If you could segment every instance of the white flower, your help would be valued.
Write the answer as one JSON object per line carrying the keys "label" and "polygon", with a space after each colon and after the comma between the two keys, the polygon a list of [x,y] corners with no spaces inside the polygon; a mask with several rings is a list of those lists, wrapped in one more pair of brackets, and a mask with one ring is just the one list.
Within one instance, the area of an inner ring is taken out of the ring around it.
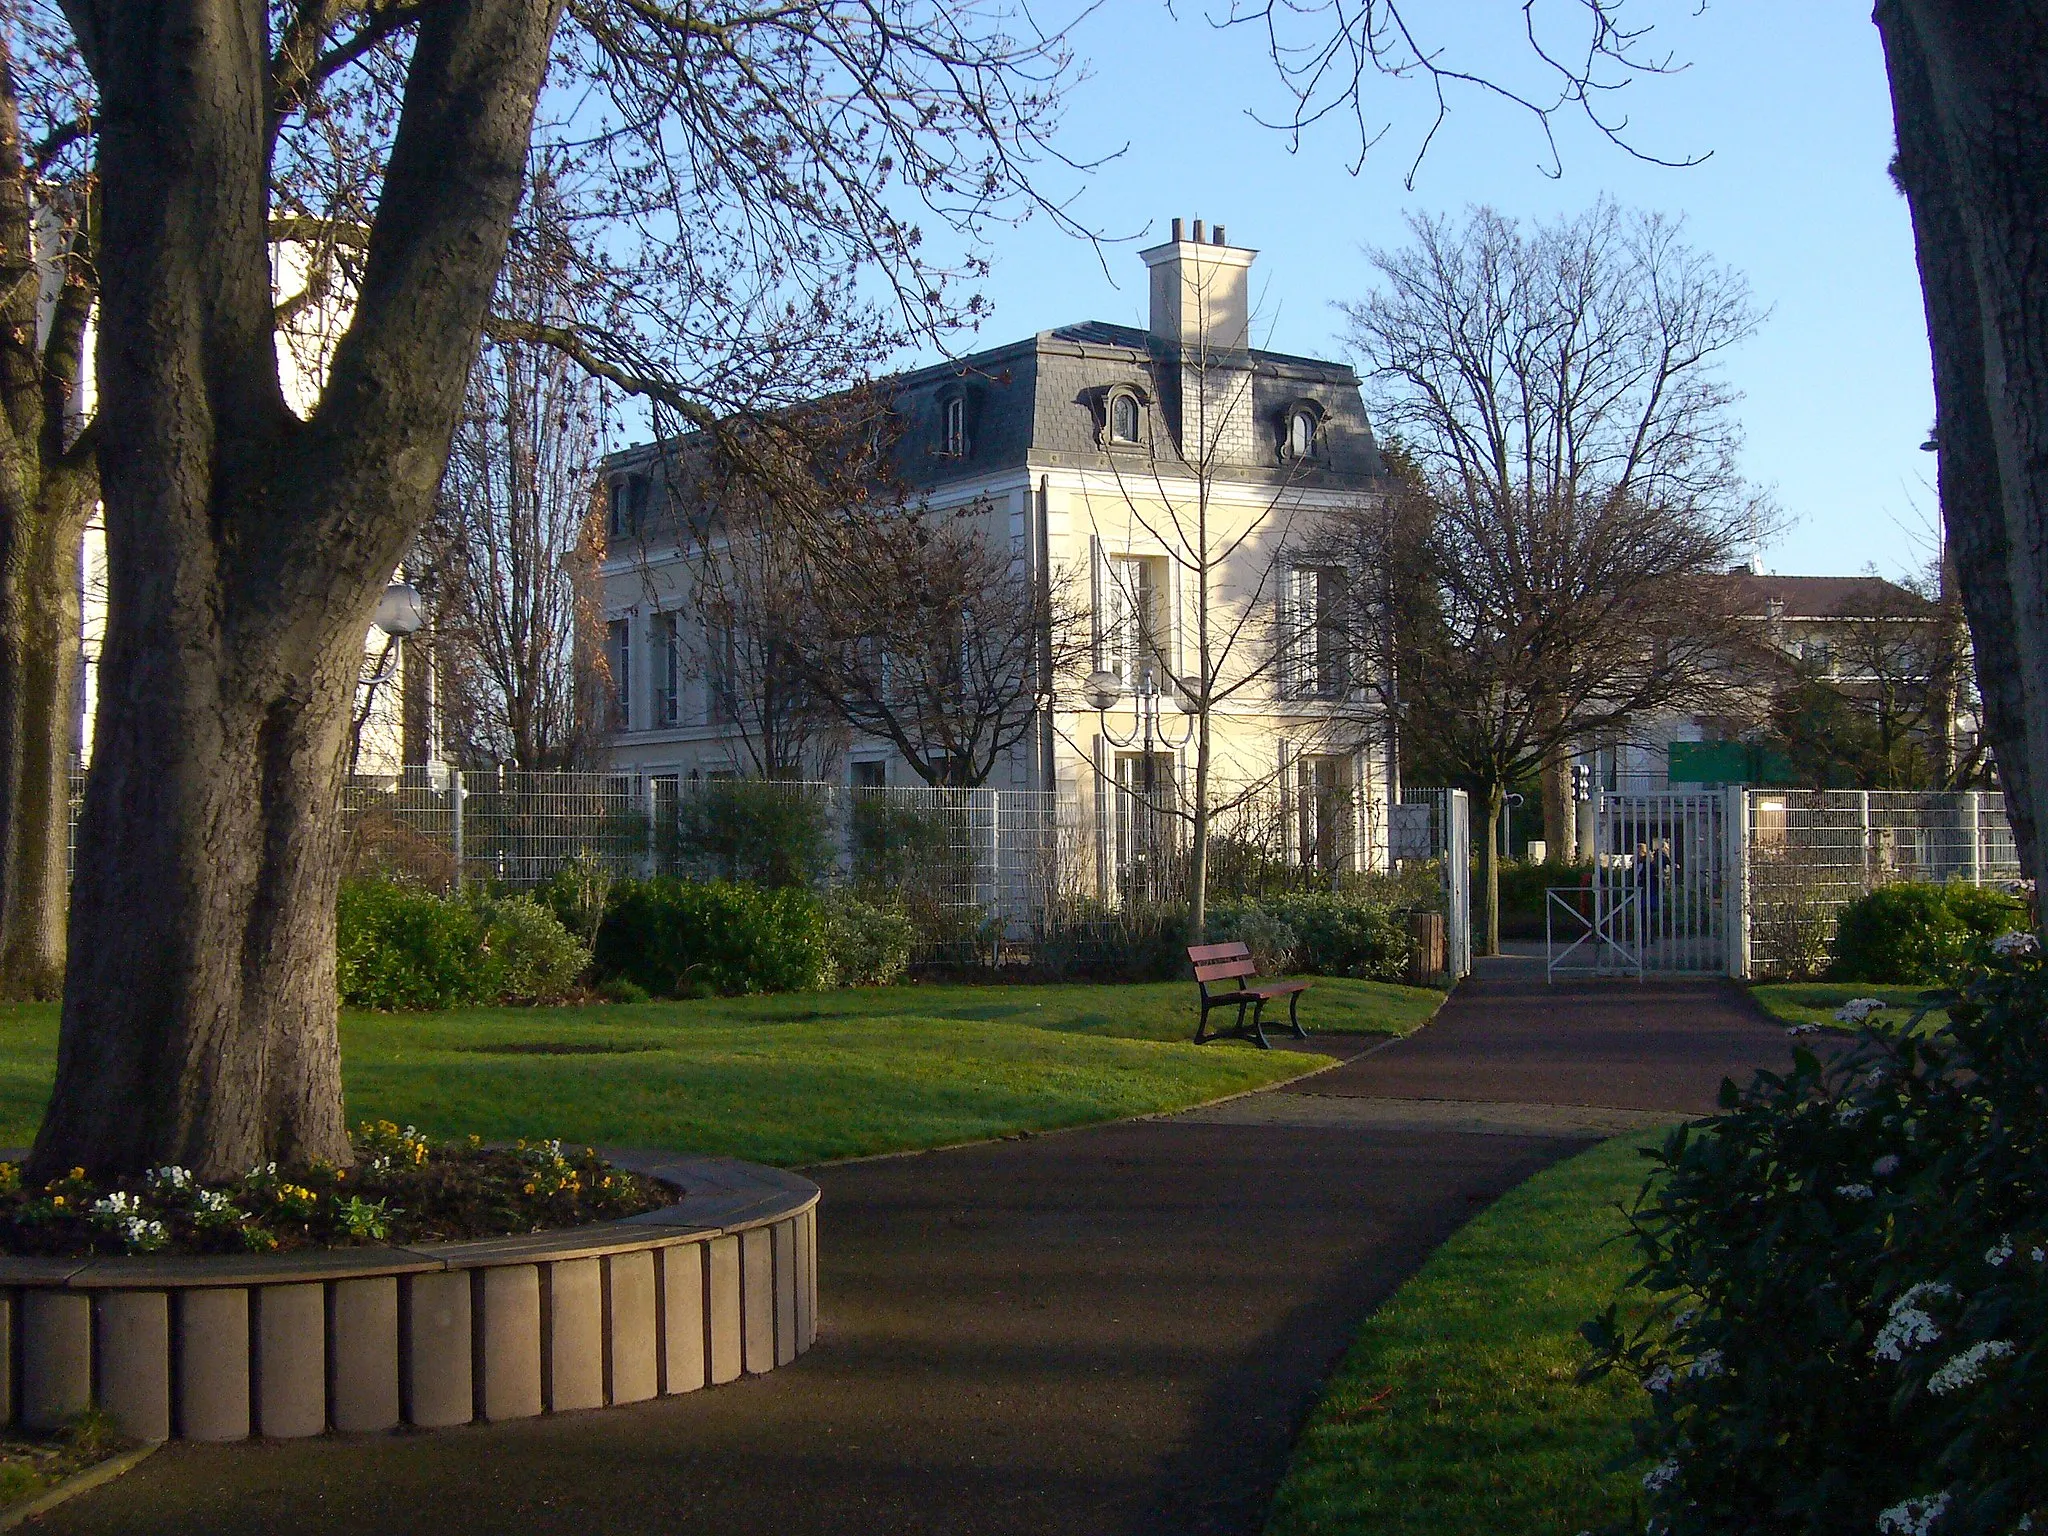
{"label": "white flower", "polygon": [[1886,1154],[1873,1162],[1872,1173],[1879,1178],[1887,1178],[1899,1170],[1901,1159],[1895,1154]]}
{"label": "white flower", "polygon": [[164,1165],[148,1171],[146,1178],[152,1189],[160,1191],[166,1189],[181,1191],[190,1187],[194,1179],[189,1170],[177,1165]]}
{"label": "white flower", "polygon": [[137,1217],[129,1217],[120,1225],[124,1241],[131,1251],[149,1251],[162,1247],[168,1239],[167,1231],[161,1222]]}
{"label": "white flower", "polygon": [[2039,952],[2040,944],[2034,934],[2027,932],[2014,932],[2004,934],[1993,940],[1991,947],[1994,953],[2003,957],[2030,956]]}
{"label": "white flower", "polygon": [[136,1196],[126,1192],[116,1191],[96,1202],[91,1210],[94,1219],[110,1225],[117,1224],[140,1209],[140,1203]]}
{"label": "white flower", "polygon": [[1868,1185],[1857,1182],[1836,1186],[1835,1193],[1844,1198],[1856,1200],[1872,1199],[1875,1191]]}
{"label": "white flower", "polygon": [[1815,1023],[1801,1023],[1788,1027],[1785,1031],[1787,1035],[1796,1037],[1820,1032],[1821,1026]]}
{"label": "white flower", "polygon": [[1724,1356],[1720,1350],[1709,1350],[1702,1353],[1689,1364],[1685,1372],[1688,1377],[1699,1380],[1710,1379],[1724,1373]]}
{"label": "white flower", "polygon": [[1866,1114],[1865,1108],[1846,1102],[1838,1103],[1833,1115],[1834,1124],[1841,1127],[1852,1127]]}
{"label": "white flower", "polygon": [[1646,1490],[1654,1493],[1666,1488],[1678,1478],[1680,1470],[1679,1464],[1675,1458],[1668,1458],[1651,1469],[1643,1476],[1642,1485]]}
{"label": "white flower", "polygon": [[1929,1377],[1928,1388],[1934,1395],[1943,1395],[1975,1385],[1983,1376],[1986,1363],[2010,1357],[2016,1349],[2011,1342],[2003,1340],[1987,1340],[1974,1345],[1951,1358]]}
{"label": "white flower", "polygon": [[1928,1536],[1944,1513],[1949,1503],[1949,1495],[1944,1492],[1927,1497],[1909,1498],[1879,1514],[1876,1527],[1881,1536]]}
{"label": "white flower", "polygon": [[1935,1342],[1941,1337],[1941,1330],[1930,1314],[1918,1304],[1922,1299],[1933,1297],[1953,1298],[1953,1288],[1938,1282],[1923,1282],[1908,1289],[1893,1302],[1887,1320],[1876,1337],[1871,1352],[1876,1358],[1895,1362],[1902,1359],[1906,1351]]}
{"label": "white flower", "polygon": [[2000,1267],[2012,1258],[2014,1249],[2010,1236],[2002,1236],[1984,1255],[1985,1263],[1991,1267]]}
{"label": "white flower", "polygon": [[1668,1362],[1658,1365],[1643,1381],[1644,1390],[1653,1394],[1661,1394],[1669,1390],[1674,1380],[1674,1373]]}
{"label": "white flower", "polygon": [[1835,1013],[1836,1020],[1844,1024],[1859,1025],[1874,1013],[1886,1010],[1887,1005],[1882,999],[1870,997],[1851,999],[1842,1005]]}

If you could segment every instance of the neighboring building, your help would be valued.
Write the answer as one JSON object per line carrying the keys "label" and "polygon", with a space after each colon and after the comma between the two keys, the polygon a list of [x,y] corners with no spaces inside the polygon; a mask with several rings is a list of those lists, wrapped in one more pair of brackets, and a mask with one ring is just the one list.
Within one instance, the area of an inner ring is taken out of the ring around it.
{"label": "neighboring building", "polygon": [[[1591,787],[1631,791],[1657,791],[1735,782],[1792,786],[1806,774],[1772,745],[1766,728],[1772,700],[1780,690],[1803,681],[1818,681],[1873,709],[1881,691],[1926,692],[1939,646],[1940,608],[1924,596],[1878,576],[1792,576],[1767,574],[1752,566],[1724,576],[1735,611],[1753,621],[1756,642],[1747,655],[1728,658],[1732,696],[1722,713],[1672,713],[1639,721],[1620,740],[1584,743],[1579,760],[1590,772]],[[1969,697],[1915,727],[1924,735],[1942,734],[1951,757],[1964,758],[1976,747],[1979,723]]]}
{"label": "neighboring building", "polygon": [[[1036,582],[1064,582],[1091,614],[1091,664],[1134,692],[1144,685],[1144,657],[1165,653],[1185,678],[1196,667],[1192,563],[1177,555],[1172,527],[1188,527],[1206,478],[1210,548],[1244,538],[1212,575],[1211,612],[1247,621],[1226,671],[1248,685],[1215,714],[1219,784],[1267,790],[1286,820],[1288,857],[1369,868],[1383,861],[1393,749],[1385,734],[1358,723],[1363,695],[1322,612],[1335,614],[1347,572],[1294,566],[1289,553],[1320,512],[1382,490],[1385,474],[1350,366],[1248,348],[1247,274],[1256,254],[1175,222],[1171,240],[1140,253],[1151,278],[1149,329],[1086,321],[894,378],[881,385],[900,430],[895,475],[936,509],[982,507],[985,529]],[[687,509],[667,508],[670,464],[687,440],[631,449],[607,460],[612,536],[603,572],[609,661],[618,697],[610,760],[619,771],[679,780],[744,774],[749,760],[730,698],[734,637],[704,623],[697,589],[704,552],[679,530],[693,525]],[[1078,826],[1093,824],[1097,881],[1108,892],[1128,873],[1144,786],[1189,786],[1193,768],[1170,678],[1151,679],[1167,694],[1149,754],[1130,692],[1105,714],[1090,708],[1079,678],[1062,678],[1030,735],[987,780],[996,789],[1055,790]],[[803,775],[866,787],[919,782],[887,742],[838,734],[810,751]]]}

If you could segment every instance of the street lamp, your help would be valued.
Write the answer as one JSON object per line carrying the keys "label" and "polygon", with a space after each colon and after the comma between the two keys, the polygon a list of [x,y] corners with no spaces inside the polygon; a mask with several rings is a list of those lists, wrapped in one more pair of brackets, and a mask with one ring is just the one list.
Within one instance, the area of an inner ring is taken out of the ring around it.
{"label": "street lamp", "polygon": [[[421,593],[410,583],[402,580],[390,583],[378,601],[373,617],[373,625],[390,639],[402,642],[424,626],[426,617]],[[392,680],[398,664],[398,648],[388,646],[375,675],[364,681],[364,686],[376,688]]]}
{"label": "street lamp", "polygon": [[1107,715],[1125,694],[1124,685],[1117,673],[1104,669],[1091,674],[1086,683],[1088,700],[1098,713],[1101,733],[1109,742],[1122,749],[1141,743],[1148,763],[1155,743],[1176,750],[1186,745],[1192,735],[1195,721],[1186,718],[1181,736],[1176,740],[1161,726],[1161,702],[1164,695],[1149,666],[1141,674],[1138,686],[1130,691],[1135,718],[1130,735],[1120,737],[1108,726]]}

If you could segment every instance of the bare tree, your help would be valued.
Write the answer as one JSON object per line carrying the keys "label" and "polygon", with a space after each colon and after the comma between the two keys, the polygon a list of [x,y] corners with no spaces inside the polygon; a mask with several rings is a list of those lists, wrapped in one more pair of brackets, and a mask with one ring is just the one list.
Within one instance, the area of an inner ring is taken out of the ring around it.
{"label": "bare tree", "polygon": [[1352,519],[1334,537],[1327,558],[1383,576],[1362,586],[1356,631],[1370,659],[1363,669],[1412,746],[1424,745],[1478,796],[1485,816],[1486,951],[1498,947],[1497,822],[1512,784],[1564,756],[1574,742],[1697,697],[1717,679],[1738,632],[1712,578],[1770,527],[1770,509],[1738,477],[1733,393],[1718,374],[1718,359],[1758,324],[1742,280],[1680,244],[1673,225],[1602,204],[1585,214],[1528,230],[1483,207],[1459,221],[1414,216],[1409,246],[1369,253],[1382,282],[1374,295],[1345,307],[1383,427],[1398,434],[1413,463],[1412,494]]}
{"label": "bare tree", "polygon": [[852,731],[889,741],[926,784],[956,787],[981,786],[1051,706],[1057,679],[1072,672],[1086,650],[1086,615],[1061,572],[1041,583],[990,528],[985,504],[940,513],[918,505],[864,511],[840,519],[813,563],[805,605],[790,630],[815,695]]}
{"label": "bare tree", "polygon": [[[987,218],[1051,205],[1029,191],[1068,66],[1063,46],[1013,16],[907,0],[868,5],[475,0],[380,4],[71,0],[65,9],[98,97],[87,113],[100,192],[98,370],[111,596],[94,764],[82,819],[56,1083],[32,1165],[111,1171],[173,1161],[219,1176],[268,1159],[346,1161],[332,966],[339,781],[364,632],[379,593],[431,510],[481,334],[557,347],[593,372],[707,425],[775,399],[802,398],[894,341],[939,334],[974,307],[951,279],[977,268],[975,232]],[[323,383],[303,420],[285,405],[277,357],[271,245],[286,217],[361,256]],[[491,304],[537,137],[580,168],[565,218],[590,302],[568,326],[492,314]],[[908,219],[917,201],[966,240],[952,267]],[[295,174],[339,137],[371,149],[324,176]]]}

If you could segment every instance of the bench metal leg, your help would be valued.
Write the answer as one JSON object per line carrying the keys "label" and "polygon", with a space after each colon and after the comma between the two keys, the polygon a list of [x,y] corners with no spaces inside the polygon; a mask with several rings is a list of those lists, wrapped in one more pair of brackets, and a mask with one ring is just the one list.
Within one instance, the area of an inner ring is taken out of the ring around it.
{"label": "bench metal leg", "polygon": [[1298,1021],[1298,1004],[1301,992],[1290,993],[1289,1024],[1295,1038],[1306,1040],[1309,1036]]}
{"label": "bench metal leg", "polygon": [[1268,1050],[1272,1048],[1262,1029],[1262,1015],[1266,1000],[1260,997],[1254,1006],[1250,1029],[1246,1037],[1254,1041],[1261,1050]]}

